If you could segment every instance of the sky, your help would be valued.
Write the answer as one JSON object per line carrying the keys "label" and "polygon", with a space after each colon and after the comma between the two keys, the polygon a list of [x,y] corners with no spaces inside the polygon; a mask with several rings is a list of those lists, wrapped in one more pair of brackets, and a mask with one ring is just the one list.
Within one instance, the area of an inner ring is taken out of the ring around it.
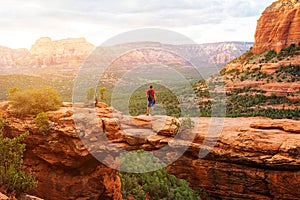
{"label": "sky", "polygon": [[30,48],[39,37],[50,37],[54,40],[83,37],[96,46],[100,45],[105,41],[119,34],[129,31],[142,28],[157,28],[164,29],[180,33],[198,43],[204,43],[230,41],[242,41],[253,42],[257,21],[265,8],[276,0],[265,0],[261,1],[257,0],[25,0],[0,0],[0,46],[6,46],[12,48]]}

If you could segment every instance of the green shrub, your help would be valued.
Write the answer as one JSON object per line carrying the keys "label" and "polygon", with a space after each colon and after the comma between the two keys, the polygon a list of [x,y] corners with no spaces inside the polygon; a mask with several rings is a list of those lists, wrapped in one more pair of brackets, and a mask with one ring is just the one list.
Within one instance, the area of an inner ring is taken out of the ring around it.
{"label": "green shrub", "polygon": [[282,49],[279,53],[277,57],[280,59],[282,59],[286,57],[295,55],[297,52],[298,51],[300,50],[300,47],[295,45],[296,44],[291,44],[291,45]]}
{"label": "green shrub", "polygon": [[[180,121],[179,121],[174,118],[174,119],[171,120],[171,125],[175,125],[177,127],[174,129],[174,133],[177,134],[180,128]],[[177,116],[176,118],[178,118]]]}
{"label": "green shrub", "polygon": [[0,133],[2,133],[3,129],[6,125],[7,124],[7,120],[4,120],[4,119],[0,117]]}
{"label": "green shrub", "polygon": [[100,99],[101,100],[105,100],[106,98],[105,97],[105,93],[107,90],[107,88],[105,87],[101,87],[97,90],[99,91]]}
{"label": "green shrub", "polygon": [[[25,146],[22,142],[27,134],[27,132],[17,137],[13,138],[3,137],[1,130],[0,137],[0,182],[5,188],[7,193],[15,191],[18,194],[25,192],[36,187],[37,183],[34,178],[30,175],[21,170],[21,166],[23,162],[23,154],[25,150]],[[0,119],[0,123],[1,127],[5,123],[3,119]]]}
{"label": "green shrub", "polygon": [[187,117],[183,117],[180,121],[181,125],[182,126],[187,129],[192,129],[194,126],[194,120],[193,122],[190,116],[185,116]]}
{"label": "green shrub", "polygon": [[265,57],[266,62],[270,61],[271,60],[277,56],[277,53],[274,51],[272,50],[268,52]]}
{"label": "green shrub", "polygon": [[23,116],[29,114],[37,114],[41,112],[47,112],[45,111],[55,110],[59,109],[62,103],[62,102],[59,95],[57,91],[53,89],[45,87],[41,88],[30,88],[26,90],[22,90],[12,89],[9,90],[10,93],[8,98],[9,102],[10,105],[13,111],[19,116]]}
{"label": "green shrub", "polygon": [[[173,175],[168,174],[166,168],[161,169],[156,171],[144,173],[137,174],[133,173],[119,172],[122,184],[121,191],[123,199],[134,199],[138,200],[151,199],[190,199],[188,200],[200,199],[200,195],[195,191],[190,188],[188,182],[182,179],[178,179]],[[121,170],[134,170],[141,171],[149,169],[149,167],[166,166],[151,154],[153,153],[138,150],[140,151],[130,152],[125,155],[121,156]],[[138,167],[135,161],[139,160],[140,165]]]}
{"label": "green shrub", "polygon": [[38,130],[39,132],[44,134],[48,131],[49,127],[49,118],[47,114],[43,112],[41,112],[41,114],[40,112],[34,120],[38,128]]}

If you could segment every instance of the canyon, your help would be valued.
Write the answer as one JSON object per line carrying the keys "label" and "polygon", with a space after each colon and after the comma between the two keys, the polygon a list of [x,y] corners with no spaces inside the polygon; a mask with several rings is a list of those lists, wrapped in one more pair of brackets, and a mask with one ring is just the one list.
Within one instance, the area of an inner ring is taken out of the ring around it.
{"label": "canyon", "polygon": [[[25,138],[26,148],[23,169],[33,174],[38,181],[38,186],[30,194],[46,199],[122,199],[120,180],[118,176],[119,156],[123,152],[141,149],[152,152],[169,164],[167,169],[169,173],[188,181],[193,188],[202,188],[207,192],[200,197],[211,200],[222,199],[300,199],[300,128],[300,120],[284,119],[272,119],[263,117],[231,118],[218,119],[201,117],[192,119],[196,125],[191,131],[175,133],[178,119],[166,116],[127,116],[101,102],[92,108],[66,103],[57,111],[49,111],[50,126],[46,134],[39,133],[32,114],[21,119],[14,116],[6,102],[0,102],[0,115],[9,121],[4,130],[5,136],[13,137],[28,130],[30,134]],[[299,70],[295,81],[273,79],[279,69],[288,69],[300,63],[300,55],[296,53],[277,60],[265,61],[265,52],[273,50],[278,53],[292,43],[298,44],[300,36],[299,23],[300,0],[278,0],[266,9],[259,20],[256,31],[254,47],[249,52],[256,59],[250,62],[245,54],[238,59],[225,65],[223,78],[226,91],[230,92],[247,87],[262,91],[268,96],[273,94],[277,97],[286,97],[300,101]],[[25,73],[43,75],[48,74],[73,78],[81,64],[96,47],[82,38],[53,41],[49,38],[41,38],[32,46],[31,50],[0,47],[0,61],[1,73],[14,73],[20,70]],[[201,45],[186,45],[185,48],[194,53],[205,52],[207,62],[219,67],[248,50],[252,44],[231,42]],[[272,79],[255,77],[243,79],[234,77],[233,73],[247,73],[250,77],[256,70],[259,74],[274,75]],[[134,59],[143,59],[142,57],[134,56],[119,62],[131,64]],[[158,151],[165,147],[171,151],[165,152]],[[168,56],[168,60],[175,61],[175,58]],[[161,61],[155,57],[153,61]],[[293,109],[298,106],[290,105]],[[220,128],[212,129],[215,125]],[[219,124],[214,124],[215,119]]]}

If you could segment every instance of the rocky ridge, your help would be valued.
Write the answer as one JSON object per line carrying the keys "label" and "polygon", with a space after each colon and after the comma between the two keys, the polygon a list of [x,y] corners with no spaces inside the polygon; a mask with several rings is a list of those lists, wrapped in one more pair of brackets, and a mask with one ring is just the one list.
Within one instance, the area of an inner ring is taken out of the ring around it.
{"label": "rocky ridge", "polygon": [[273,50],[278,53],[281,49],[288,46],[293,43],[297,45],[300,41],[300,30],[299,26],[300,22],[300,0],[279,0],[271,4],[268,8],[267,7],[260,18],[256,29],[254,46],[252,50],[253,53],[257,54],[267,50]]}
{"label": "rocky ridge", "polygon": [[[21,120],[14,118],[3,103],[0,110],[1,116],[10,119],[5,131],[8,136],[28,130],[31,134],[26,138],[27,148],[24,160],[24,169],[30,169],[39,182],[38,188],[30,193],[46,199],[72,199],[76,198],[89,199],[122,199],[120,195],[120,182],[116,171],[102,164],[91,155],[100,155],[103,163],[118,165],[118,156],[120,149],[131,150],[142,149],[155,152],[165,146],[172,150],[166,154],[165,161],[171,160],[175,155],[181,155],[182,148],[187,148],[186,152],[173,163],[168,166],[168,171],[180,178],[184,178],[190,182],[192,187],[203,187],[210,195],[202,199],[238,199],[242,198],[253,199],[295,199],[300,198],[300,192],[294,189],[300,186],[300,162],[299,158],[300,146],[300,122],[293,120],[273,120],[265,118],[225,118],[221,134],[206,135],[213,119],[207,118],[192,119],[197,123],[192,132],[176,135],[176,125],[172,123],[175,119],[165,116],[155,116],[149,117],[143,116],[133,117],[125,116],[104,104],[99,104],[95,109],[76,106],[74,111],[70,105],[66,105],[58,111],[48,112],[51,122],[51,127],[47,135],[39,134],[31,116]],[[209,151],[208,155],[203,158],[199,157],[199,151]],[[81,119],[86,123],[74,123],[74,119]],[[192,134],[196,134],[193,142],[188,142]],[[210,149],[209,145],[215,143],[214,147]],[[107,138],[109,143],[104,143]]]}
{"label": "rocky ridge", "polygon": [[[253,95],[260,93],[265,96],[269,96],[274,95],[278,97],[284,97],[288,100],[292,100],[293,101],[292,107],[299,107],[300,93],[299,94],[300,86],[300,73],[299,71],[300,55],[297,50],[296,52],[278,59],[278,54],[270,61],[265,61],[267,56],[266,53],[258,54],[251,54],[249,55],[245,54],[229,63],[223,68],[221,72],[225,87],[228,92],[232,93],[238,90],[247,88],[248,92]],[[283,104],[279,107],[283,108],[288,106]],[[241,96],[246,93],[241,92]]]}
{"label": "rocky ridge", "polygon": [[[231,93],[237,90],[247,88],[251,96],[259,93],[265,96],[269,96],[274,95],[278,97],[286,97],[286,102],[291,100],[295,102],[278,105],[270,105],[267,107],[290,108],[294,109],[299,106],[300,95],[299,91],[300,87],[300,74],[299,70],[300,56],[300,31],[299,27],[300,21],[300,2],[297,0],[278,0],[264,10],[258,22],[255,37],[255,42],[253,48],[239,57],[228,63],[222,70],[222,76],[227,91]],[[240,95],[246,94],[242,91]]]}
{"label": "rocky ridge", "polygon": [[64,107],[58,112],[49,113],[51,120],[51,127],[48,133],[44,135],[38,132],[33,120],[35,116],[29,116],[24,119],[20,119],[12,117],[10,112],[6,112],[2,107],[0,112],[2,117],[9,119],[9,126],[5,128],[4,132],[6,136],[12,137],[25,131],[30,131],[30,135],[26,138],[25,143],[27,144],[24,156],[24,170],[31,172],[34,177],[38,180],[38,187],[30,193],[34,195],[46,199],[121,199],[120,188],[120,181],[117,175],[117,171],[107,167],[96,160],[84,147],[79,137],[78,138],[72,117],[72,107]]}
{"label": "rocky ridge", "polygon": [[44,37],[37,40],[32,46],[30,50],[26,49],[12,49],[5,47],[0,47],[0,68],[2,74],[19,74],[20,72],[23,74],[46,74],[50,73],[58,76],[71,75],[75,76],[76,72],[77,71],[73,69],[78,69],[82,63],[87,57],[95,48],[95,46],[88,42],[83,38],[71,38],[60,40],[53,41],[48,37]]}
{"label": "rocky ridge", "polygon": [[[24,74],[46,75],[53,74],[51,75],[74,77],[85,59],[97,48],[92,44],[88,42],[83,38],[71,38],[59,40],[53,40],[48,37],[42,37],[33,44],[30,50],[26,49],[12,49],[5,47],[0,47],[0,72],[3,74],[9,74],[20,73],[20,71]],[[243,53],[251,47],[254,43],[246,42],[219,42],[221,43],[186,45],[175,45],[171,47],[177,49],[183,48],[191,52],[192,56],[200,56],[205,58],[205,62],[211,64],[211,65],[222,66],[229,61]],[[133,62],[137,59],[133,53],[125,62]],[[165,46],[162,44],[158,43],[158,47]],[[112,46],[111,49],[118,48],[117,46]],[[124,44],[129,46],[136,44]],[[143,43],[139,43],[139,45],[144,45]],[[117,66],[122,68],[122,65]]]}

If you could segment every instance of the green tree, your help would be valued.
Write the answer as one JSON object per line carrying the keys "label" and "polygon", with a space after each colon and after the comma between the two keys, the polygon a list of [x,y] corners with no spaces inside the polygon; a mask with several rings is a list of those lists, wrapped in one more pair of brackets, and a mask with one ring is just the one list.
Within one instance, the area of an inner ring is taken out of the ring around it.
{"label": "green tree", "polygon": [[57,91],[51,88],[43,87],[41,88],[30,88],[26,90],[22,90],[10,89],[9,98],[8,96],[9,103],[11,107],[15,114],[19,116],[23,116],[29,114],[37,114],[41,112],[47,112],[45,111],[55,110],[59,109],[62,103],[61,99]]}
{"label": "green tree", "polygon": [[106,98],[105,97],[105,93],[107,90],[107,88],[105,87],[100,87],[99,90],[100,98],[101,100],[105,100]]}
{"label": "green tree", "polygon": [[[158,167],[162,169],[156,171],[144,173],[133,173],[119,172],[119,177],[120,175],[122,185],[121,190],[124,199],[131,199],[132,195],[136,200],[143,200],[147,198],[151,200],[154,199],[186,199],[193,200],[200,199],[200,195],[195,191],[189,187],[189,184],[185,180],[179,179],[172,175],[168,174],[166,169],[165,164],[155,157],[151,152],[147,152],[139,150],[121,155],[121,164],[120,169],[124,171],[130,171],[134,170],[137,172],[149,171],[153,167],[157,168]],[[140,165],[137,165],[136,160],[138,160]]]}
{"label": "green tree", "polygon": [[48,131],[49,127],[49,118],[47,114],[43,112],[41,112],[41,114],[40,112],[34,120],[38,128],[38,130],[39,132],[44,134]]}
{"label": "green tree", "polygon": [[23,161],[23,154],[25,150],[26,145],[22,143],[23,139],[29,134],[27,132],[18,136],[14,138],[3,137],[2,132],[3,128],[6,123],[3,119],[0,119],[0,131],[1,129],[0,138],[0,179],[5,188],[7,193],[15,191],[19,194],[27,191],[36,187],[37,183],[34,178],[30,175],[21,170],[21,168]]}

